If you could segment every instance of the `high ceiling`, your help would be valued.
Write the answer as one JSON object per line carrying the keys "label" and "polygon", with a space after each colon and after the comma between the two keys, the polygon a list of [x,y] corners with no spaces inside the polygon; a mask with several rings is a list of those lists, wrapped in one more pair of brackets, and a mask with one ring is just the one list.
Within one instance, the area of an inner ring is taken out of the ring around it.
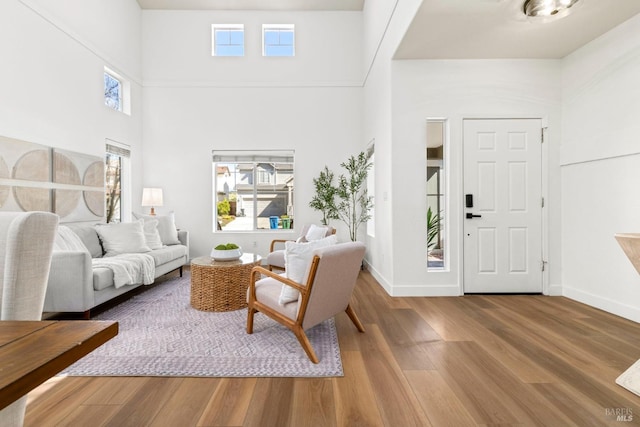
{"label": "high ceiling", "polygon": [[[547,22],[526,18],[522,12],[523,0],[423,0],[421,5],[396,52],[395,59],[468,59],[491,58],[561,58],[640,12],[640,0],[581,0],[571,9],[572,13],[567,17]],[[143,9],[263,10],[362,10],[365,0],[137,0]]]}

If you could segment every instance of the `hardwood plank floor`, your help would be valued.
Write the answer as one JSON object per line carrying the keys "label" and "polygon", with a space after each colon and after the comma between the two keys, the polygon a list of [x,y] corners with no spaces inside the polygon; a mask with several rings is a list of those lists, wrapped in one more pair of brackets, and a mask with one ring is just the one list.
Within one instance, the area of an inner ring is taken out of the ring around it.
{"label": "hardwood plank floor", "polygon": [[[336,317],[345,376],[341,378],[250,378],[55,377],[29,394],[25,426],[159,426],[448,426],[607,426],[640,425],[640,398],[615,384],[615,378],[640,357],[640,325],[562,297],[483,295],[431,298],[393,298],[386,294],[369,273],[363,272],[358,280],[353,305],[367,330],[364,334],[358,333],[344,313]],[[632,415],[630,421],[616,420],[616,414]]]}

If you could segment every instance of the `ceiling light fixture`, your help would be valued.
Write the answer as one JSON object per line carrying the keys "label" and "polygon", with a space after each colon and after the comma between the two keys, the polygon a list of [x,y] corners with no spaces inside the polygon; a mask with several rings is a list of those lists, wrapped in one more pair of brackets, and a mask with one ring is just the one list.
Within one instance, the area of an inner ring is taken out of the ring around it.
{"label": "ceiling light fixture", "polygon": [[565,15],[568,13],[568,9],[572,7],[579,0],[526,0],[523,5],[523,12],[529,17],[550,17],[558,15]]}

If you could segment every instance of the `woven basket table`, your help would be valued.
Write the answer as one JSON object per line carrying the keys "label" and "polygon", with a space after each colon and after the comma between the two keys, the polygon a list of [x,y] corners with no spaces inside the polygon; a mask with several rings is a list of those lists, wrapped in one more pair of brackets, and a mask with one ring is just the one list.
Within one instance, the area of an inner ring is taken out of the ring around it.
{"label": "woven basket table", "polygon": [[245,253],[238,260],[228,261],[217,261],[209,257],[199,257],[191,260],[191,286],[190,303],[192,307],[202,311],[215,311],[222,312],[236,310],[247,307],[246,296],[252,268],[261,264],[261,258],[258,254]]}

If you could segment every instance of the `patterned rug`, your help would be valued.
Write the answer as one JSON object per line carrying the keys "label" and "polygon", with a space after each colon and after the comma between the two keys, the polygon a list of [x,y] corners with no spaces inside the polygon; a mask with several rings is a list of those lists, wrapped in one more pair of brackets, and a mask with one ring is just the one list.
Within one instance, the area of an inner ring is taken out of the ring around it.
{"label": "patterned rug", "polygon": [[247,334],[245,329],[247,309],[221,313],[198,311],[190,306],[190,277],[187,271],[184,277],[165,281],[109,310],[96,316],[94,320],[114,320],[119,322],[119,334],[114,338],[65,370],[59,375],[80,376],[174,376],[219,377],[320,377],[343,376],[343,372],[335,324],[333,318],[308,330],[307,334],[320,360],[320,364],[313,364],[308,358],[292,332],[259,312],[254,316],[254,334]]}

